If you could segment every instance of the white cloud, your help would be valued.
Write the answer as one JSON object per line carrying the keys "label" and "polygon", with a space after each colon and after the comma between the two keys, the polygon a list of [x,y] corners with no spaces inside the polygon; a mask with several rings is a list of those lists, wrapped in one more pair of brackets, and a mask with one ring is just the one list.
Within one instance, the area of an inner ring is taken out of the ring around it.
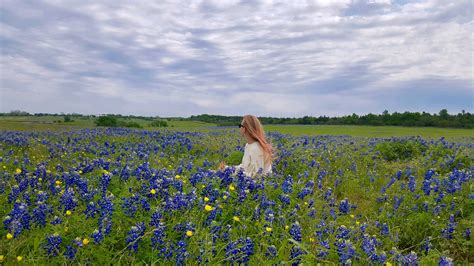
{"label": "white cloud", "polygon": [[[57,101],[62,103],[48,106],[50,112],[121,112],[144,114],[162,112],[171,115],[187,115],[205,113],[239,114],[251,103],[250,111],[264,115],[299,116],[310,114],[336,114],[382,112],[384,107],[418,109],[415,101],[412,106],[394,104],[395,98],[371,97],[375,93],[405,92],[407,84],[423,81],[435,85],[431,80],[443,80],[443,86],[456,85],[456,92],[472,98],[473,66],[473,31],[472,6],[469,0],[451,2],[440,0],[419,1],[403,4],[394,1],[342,1],[190,1],[139,1],[133,4],[123,1],[56,1],[28,2],[6,1],[1,7],[5,10],[0,18],[0,37],[2,41],[0,73],[1,99],[0,111],[6,112],[12,109],[22,109],[34,112],[44,112],[45,102]],[[467,101],[456,103],[445,102],[460,96],[452,94],[433,101],[426,111],[435,111],[446,105],[458,110],[472,110],[472,102]],[[72,91],[80,100],[95,97],[97,101],[112,98],[109,104],[99,106],[78,103],[67,94]],[[40,92],[47,96],[35,97]],[[413,88],[420,91],[428,88]]]}

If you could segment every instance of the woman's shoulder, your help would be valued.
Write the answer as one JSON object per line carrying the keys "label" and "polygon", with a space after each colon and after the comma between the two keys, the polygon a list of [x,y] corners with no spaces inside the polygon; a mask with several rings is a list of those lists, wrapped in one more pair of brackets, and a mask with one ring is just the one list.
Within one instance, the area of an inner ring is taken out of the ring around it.
{"label": "woman's shoulder", "polygon": [[247,145],[247,148],[252,151],[257,152],[261,152],[262,150],[262,148],[259,142],[257,141],[256,141],[252,143]]}

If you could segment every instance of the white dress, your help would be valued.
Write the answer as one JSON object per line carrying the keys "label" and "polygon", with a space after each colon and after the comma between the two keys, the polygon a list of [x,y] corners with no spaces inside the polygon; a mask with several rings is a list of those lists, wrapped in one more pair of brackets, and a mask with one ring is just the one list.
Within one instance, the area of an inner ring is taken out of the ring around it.
{"label": "white dress", "polygon": [[242,163],[236,166],[238,168],[243,168],[245,174],[249,176],[253,176],[257,174],[261,168],[262,170],[262,174],[265,175],[272,172],[271,164],[265,167],[264,162],[264,152],[259,142],[256,141],[251,144],[246,143],[244,153],[244,155],[242,159]]}

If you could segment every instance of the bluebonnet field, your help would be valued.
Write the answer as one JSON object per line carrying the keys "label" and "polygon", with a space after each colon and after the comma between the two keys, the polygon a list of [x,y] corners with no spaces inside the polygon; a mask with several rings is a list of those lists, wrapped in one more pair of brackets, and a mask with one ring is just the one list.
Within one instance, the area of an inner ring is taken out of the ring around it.
{"label": "bluebonnet field", "polygon": [[[66,132],[24,132],[4,131],[0,132],[0,215],[3,219],[0,247],[0,259],[3,264],[32,263],[42,264],[83,263],[88,264],[133,263],[190,265],[203,264],[309,264],[320,263],[402,265],[467,263],[473,261],[473,243],[471,234],[474,207],[472,155],[474,150],[473,139],[446,140],[415,137],[378,139],[343,136],[298,137],[273,133],[269,136],[277,151],[273,167],[274,174],[264,179],[252,179],[233,169],[215,171],[220,160],[237,163],[243,149],[244,141],[233,130],[213,130],[205,132],[150,131],[122,129],[84,129]],[[405,155],[401,158],[391,157],[390,143],[409,143],[418,149],[394,152]]]}

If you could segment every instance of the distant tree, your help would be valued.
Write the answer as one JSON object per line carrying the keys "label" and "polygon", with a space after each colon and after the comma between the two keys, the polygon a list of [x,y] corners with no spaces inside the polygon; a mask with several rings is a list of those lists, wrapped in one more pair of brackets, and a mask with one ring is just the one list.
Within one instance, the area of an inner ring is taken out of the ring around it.
{"label": "distant tree", "polygon": [[95,122],[96,126],[112,127],[116,127],[118,126],[118,122],[116,118],[112,116],[106,115],[108,116],[102,116],[98,118]]}
{"label": "distant tree", "polygon": [[12,116],[27,116],[31,115],[27,112],[19,110],[14,110],[10,112],[9,115]]}
{"label": "distant tree", "polygon": [[443,119],[447,119],[449,115],[447,109],[442,109],[441,111],[440,109],[439,116]]}

